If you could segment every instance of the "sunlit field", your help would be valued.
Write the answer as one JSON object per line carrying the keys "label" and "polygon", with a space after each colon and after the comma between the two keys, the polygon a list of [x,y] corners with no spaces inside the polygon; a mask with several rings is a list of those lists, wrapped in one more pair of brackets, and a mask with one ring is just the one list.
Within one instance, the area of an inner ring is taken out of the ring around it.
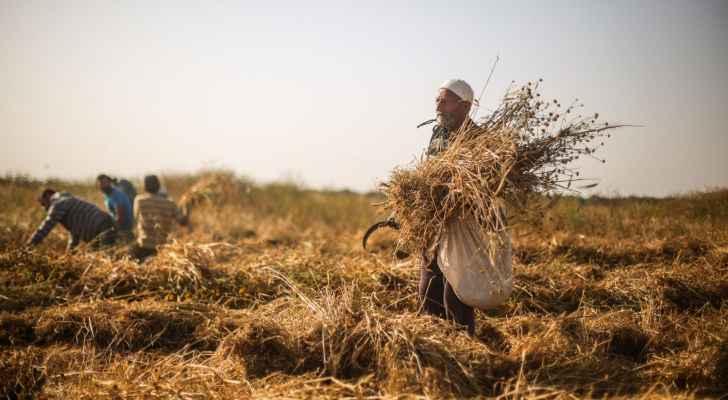
{"label": "sunlit field", "polygon": [[[86,249],[65,254],[66,232],[59,225],[40,246],[29,251],[23,245],[46,214],[35,200],[44,184],[27,178],[0,179],[0,398],[164,398],[195,399],[218,398],[452,398],[473,397],[530,398],[616,397],[622,398],[719,397],[728,392],[728,189],[716,190],[661,199],[560,197],[538,225],[524,221],[513,226],[515,288],[508,302],[496,309],[477,313],[475,338],[446,322],[417,312],[418,259],[395,259],[395,233],[380,231],[370,239],[369,253],[360,247],[365,228],[383,217],[373,205],[381,196],[343,191],[313,191],[292,183],[258,184],[221,171],[163,178],[172,198],[179,200],[185,193],[191,208],[191,227],[176,229],[173,242],[140,266],[128,258],[126,244],[95,252]],[[91,182],[54,182],[46,184],[102,205],[102,197]]]}

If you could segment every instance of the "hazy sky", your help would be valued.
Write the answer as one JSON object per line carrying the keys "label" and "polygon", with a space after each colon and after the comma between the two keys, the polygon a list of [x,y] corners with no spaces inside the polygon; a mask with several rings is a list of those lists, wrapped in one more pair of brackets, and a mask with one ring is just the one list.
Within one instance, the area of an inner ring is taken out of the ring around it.
{"label": "hazy sky", "polygon": [[585,176],[600,179],[599,193],[662,195],[728,184],[728,1],[634,1],[512,2],[278,1],[250,2],[58,1],[0,0],[0,173],[26,173],[40,177],[87,178],[102,172],[137,177],[149,172],[194,171],[204,167],[226,167],[260,181],[293,178],[312,186],[370,190],[395,166],[409,163],[426,146],[431,130],[414,126],[432,117],[437,88],[446,78],[464,78],[480,93],[496,54],[501,58],[481,106],[486,111],[496,106],[509,83],[544,78],[543,95],[565,101],[578,97],[590,112],[599,112],[607,121],[644,125],[614,134],[599,154],[608,160],[605,165],[589,159],[579,163]]}

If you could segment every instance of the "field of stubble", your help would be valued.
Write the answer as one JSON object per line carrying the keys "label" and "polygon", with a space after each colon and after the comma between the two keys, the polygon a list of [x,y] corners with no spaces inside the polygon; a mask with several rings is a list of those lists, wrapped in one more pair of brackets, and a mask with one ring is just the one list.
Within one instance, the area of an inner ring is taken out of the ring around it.
{"label": "field of stubble", "polygon": [[[124,246],[98,252],[64,253],[66,233],[58,226],[39,248],[27,252],[22,245],[45,215],[35,202],[41,183],[21,178],[0,179],[0,398],[51,398],[76,399],[129,398],[225,399],[234,398],[444,398],[453,397],[548,398],[617,397],[621,398],[718,397],[728,392],[728,191],[721,190],[666,199],[560,199],[540,227],[524,225],[513,228],[515,288],[510,300],[500,308],[477,314],[477,334],[474,338],[442,321],[418,313],[416,293],[418,270],[416,259],[396,260],[393,256],[394,235],[379,233],[370,242],[372,254],[360,248],[362,231],[379,217],[371,205],[378,197],[346,192],[309,191],[292,184],[257,185],[221,172],[166,178],[170,194],[176,199],[198,180],[191,229],[177,229],[174,242],[141,266],[126,259]],[[52,182],[53,186],[101,204],[101,196],[90,183]]]}

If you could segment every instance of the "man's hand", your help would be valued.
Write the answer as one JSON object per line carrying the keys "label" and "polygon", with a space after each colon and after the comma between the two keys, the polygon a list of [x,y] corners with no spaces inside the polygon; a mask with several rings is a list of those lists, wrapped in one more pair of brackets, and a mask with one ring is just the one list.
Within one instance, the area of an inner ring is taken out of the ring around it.
{"label": "man's hand", "polygon": [[21,247],[21,251],[28,252],[34,249],[35,248],[35,244],[33,244],[31,239],[28,239]]}

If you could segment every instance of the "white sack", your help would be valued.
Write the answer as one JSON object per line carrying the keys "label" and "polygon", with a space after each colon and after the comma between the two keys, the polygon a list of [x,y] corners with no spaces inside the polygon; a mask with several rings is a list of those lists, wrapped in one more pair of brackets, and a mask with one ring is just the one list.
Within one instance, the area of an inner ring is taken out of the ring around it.
{"label": "white sack", "polygon": [[507,230],[495,233],[483,234],[473,218],[463,219],[456,217],[449,220],[440,239],[437,256],[440,269],[460,300],[467,305],[483,310],[499,306],[504,303],[511,294],[513,282],[512,273],[512,253],[510,237]]}

